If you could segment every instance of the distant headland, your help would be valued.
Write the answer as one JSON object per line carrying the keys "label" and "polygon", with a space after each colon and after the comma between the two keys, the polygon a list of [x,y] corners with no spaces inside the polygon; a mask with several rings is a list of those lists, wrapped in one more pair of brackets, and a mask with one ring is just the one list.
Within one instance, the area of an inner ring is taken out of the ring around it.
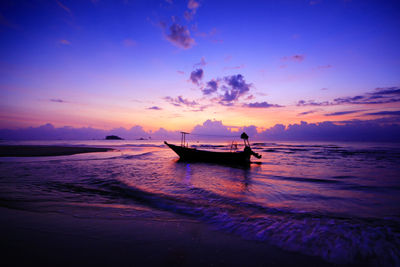
{"label": "distant headland", "polygon": [[118,136],[114,135],[108,135],[110,136],[106,136],[105,139],[108,140],[124,140],[124,139]]}

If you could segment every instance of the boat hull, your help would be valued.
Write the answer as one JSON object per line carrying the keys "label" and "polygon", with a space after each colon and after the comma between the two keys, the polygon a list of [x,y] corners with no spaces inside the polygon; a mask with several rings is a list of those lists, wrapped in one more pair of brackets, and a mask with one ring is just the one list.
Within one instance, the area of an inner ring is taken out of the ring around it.
{"label": "boat hull", "polygon": [[209,162],[229,164],[250,164],[250,159],[251,153],[246,151],[240,152],[218,152],[212,151],[198,150],[194,148],[189,148],[175,145],[164,142],[167,146],[173,150],[180,158],[180,160],[187,161]]}

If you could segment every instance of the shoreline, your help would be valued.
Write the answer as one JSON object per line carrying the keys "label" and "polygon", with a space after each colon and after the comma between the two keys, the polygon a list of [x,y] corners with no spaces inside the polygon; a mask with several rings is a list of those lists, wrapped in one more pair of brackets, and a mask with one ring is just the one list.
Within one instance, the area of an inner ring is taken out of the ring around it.
{"label": "shoreline", "polygon": [[29,145],[0,145],[0,157],[30,157],[53,156],[61,156],[79,154],[85,153],[100,152],[104,152],[110,151],[114,150],[110,148],[86,147],[65,146],[61,146]]}
{"label": "shoreline", "polygon": [[1,239],[0,244],[4,257],[2,262],[9,262],[9,266],[34,265],[39,264],[43,266],[85,266],[90,265],[111,266],[295,266],[333,266],[319,258],[286,251],[265,243],[242,239],[237,236],[217,231],[210,226],[200,222],[174,221],[161,221],[141,219],[117,219],[81,218],[59,213],[37,212],[0,207]]}

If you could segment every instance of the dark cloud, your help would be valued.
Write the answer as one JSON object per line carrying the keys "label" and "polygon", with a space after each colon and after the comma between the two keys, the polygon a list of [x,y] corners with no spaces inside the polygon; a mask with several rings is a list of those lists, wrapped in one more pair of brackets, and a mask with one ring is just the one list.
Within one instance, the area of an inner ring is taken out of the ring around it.
{"label": "dark cloud", "polygon": [[396,95],[400,96],[400,87],[387,87],[383,88],[377,88],[376,87],[375,92],[371,93],[374,95],[381,95],[379,96],[386,95]]}
{"label": "dark cloud", "polygon": [[163,109],[157,106],[153,106],[146,109],[153,110],[161,110]]}
{"label": "dark cloud", "polygon": [[380,104],[393,103],[400,102],[400,87],[385,87],[383,88],[376,88],[373,92],[369,92],[364,94],[350,97],[345,97],[337,98],[332,101],[316,102],[313,100],[302,100],[298,101],[297,106],[327,106],[332,105],[355,104]]}
{"label": "dark cloud", "polygon": [[192,107],[200,105],[195,101],[191,101],[182,97],[183,96],[179,96],[175,98],[173,98],[169,96],[165,97],[164,96],[164,101],[165,100],[169,103],[175,106],[183,106]]}
{"label": "dark cloud", "polygon": [[[256,126],[241,127],[227,126],[222,123],[222,121],[210,120],[205,121],[202,125],[196,125],[191,132],[197,134],[234,137],[244,130],[254,140],[282,140],[305,141],[366,141],[389,142],[400,142],[400,117],[383,118],[372,120],[355,120],[347,121],[311,123],[303,122],[296,124],[285,125],[279,124],[258,133]],[[38,127],[31,127],[20,129],[0,129],[0,138],[6,140],[81,140],[104,139],[105,136],[114,134],[126,139],[134,139],[142,137],[146,138],[150,136],[154,139],[162,140],[166,137],[177,140],[180,136],[178,131],[168,131],[162,128],[154,132],[146,131],[139,125],[133,127],[129,129],[119,128],[108,130],[95,129],[90,127],[79,128],[67,127],[55,128],[52,124],[48,124]],[[181,114],[174,114],[178,116]]]}
{"label": "dark cloud", "polygon": [[66,103],[68,102],[61,99],[50,99],[49,101],[57,103]]}
{"label": "dark cloud", "polygon": [[190,79],[193,83],[199,85],[200,82],[203,77],[204,72],[203,71],[200,67],[199,69],[197,69],[191,72]]}
{"label": "dark cloud", "polygon": [[244,95],[245,93],[249,92],[250,88],[253,85],[246,83],[246,82],[241,74],[237,74],[237,75],[228,76],[223,79],[226,84],[222,86],[222,90],[224,91],[224,94],[220,96],[220,103],[229,105],[233,102],[238,100],[240,96]]}
{"label": "dark cloud", "polygon": [[324,114],[324,116],[337,116],[351,114],[361,112],[365,110],[353,110],[351,111],[344,111],[336,112],[332,113]]}
{"label": "dark cloud", "polygon": [[206,87],[202,89],[203,94],[205,95],[209,95],[215,92],[217,92],[218,88],[218,81],[212,80],[208,82],[207,81],[207,85]]}
{"label": "dark cloud", "polygon": [[264,108],[279,107],[283,107],[283,106],[275,104],[270,104],[264,101],[265,102],[256,102],[245,104],[243,106],[251,108]]}
{"label": "dark cloud", "polygon": [[352,121],[331,122],[327,121],[318,123],[308,123],[303,121],[299,124],[291,124],[287,126],[279,124],[260,133],[258,139],[276,140],[311,141],[364,141],[387,142],[400,142],[400,120],[395,121],[371,120],[364,121],[358,120],[354,120]]}
{"label": "dark cloud", "polygon": [[366,115],[378,116],[387,115],[396,116],[400,116],[400,110],[396,110],[398,111],[386,111],[376,112],[363,114]]}
{"label": "dark cloud", "polygon": [[[166,34],[167,41],[168,40],[175,45],[179,47],[184,49],[188,49],[192,47],[195,43],[194,39],[190,36],[190,33],[186,26],[180,25],[176,23],[173,23],[169,28],[169,32],[170,33]],[[163,23],[162,26],[164,25]]]}

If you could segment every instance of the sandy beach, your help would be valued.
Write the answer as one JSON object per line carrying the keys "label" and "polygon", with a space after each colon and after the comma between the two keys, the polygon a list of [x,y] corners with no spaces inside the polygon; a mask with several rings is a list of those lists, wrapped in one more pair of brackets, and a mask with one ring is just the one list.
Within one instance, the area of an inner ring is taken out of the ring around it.
{"label": "sandy beach", "polygon": [[82,153],[99,152],[104,152],[112,150],[108,148],[86,147],[59,146],[49,146],[27,145],[0,145],[0,157],[27,157],[50,156],[58,156],[78,154]]}
{"label": "sandy beach", "polygon": [[244,240],[236,236],[216,231],[209,226],[196,222],[158,221],[142,219],[96,219],[80,218],[57,213],[45,213],[19,210],[0,207],[1,238],[2,262],[8,262],[7,266],[31,266],[35,265],[46,266],[142,266],[291,266],[329,266],[327,263],[315,257],[306,256],[282,250],[264,243]]}

